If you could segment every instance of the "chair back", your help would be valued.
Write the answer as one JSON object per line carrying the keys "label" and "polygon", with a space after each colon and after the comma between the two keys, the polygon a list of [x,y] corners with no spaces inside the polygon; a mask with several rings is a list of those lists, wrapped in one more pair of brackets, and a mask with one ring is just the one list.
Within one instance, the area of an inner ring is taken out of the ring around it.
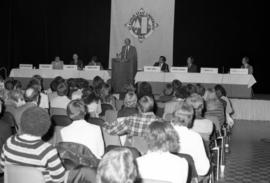
{"label": "chair back", "polygon": [[58,108],[52,107],[51,109],[50,107],[49,113],[50,111],[50,116],[57,115],[66,115],[67,117],[67,113],[66,109],[62,108]]}
{"label": "chair back", "polygon": [[105,145],[105,147],[109,146],[110,145],[122,146],[121,145],[120,137],[117,135],[111,135],[103,128],[101,128],[102,130],[103,137]]}
{"label": "chair back", "polygon": [[8,165],[5,165],[4,176],[4,183],[45,183],[45,181],[43,175],[41,171],[34,167],[29,167],[17,165],[10,164],[6,164]]}
{"label": "chair back", "polygon": [[51,118],[51,122],[52,120],[53,125],[60,126],[67,126],[72,123],[72,120],[66,115],[52,115]]}
{"label": "chair back", "polygon": [[133,136],[131,137],[127,137],[127,139],[125,143],[125,146],[132,147],[136,148],[141,154],[146,154],[148,150],[148,145],[145,139],[143,138],[145,137],[137,136]]}

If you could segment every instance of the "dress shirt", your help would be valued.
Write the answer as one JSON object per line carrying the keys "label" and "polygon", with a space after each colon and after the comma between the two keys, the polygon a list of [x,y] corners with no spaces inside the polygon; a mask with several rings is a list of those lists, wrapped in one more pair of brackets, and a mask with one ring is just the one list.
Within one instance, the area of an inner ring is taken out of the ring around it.
{"label": "dress shirt", "polygon": [[101,130],[99,126],[95,125],[89,123],[84,120],[78,120],[74,121],[69,125],[63,128],[60,132],[63,142],[72,142],[82,144],[89,148],[94,155],[98,158],[100,159],[104,153],[104,141],[103,139]]}
{"label": "dress shirt", "polygon": [[67,96],[58,96],[57,94],[57,96],[51,99],[50,104],[51,108],[60,108],[67,109],[67,105],[69,104],[70,100]]}
{"label": "dress shirt", "polygon": [[120,118],[116,119],[118,120],[114,122],[113,121],[110,125],[107,121],[104,125],[104,127],[107,131],[109,133],[112,135],[116,135],[114,134],[121,135],[126,133],[130,136],[142,136],[145,132],[146,128],[154,121],[156,121],[160,119],[152,112],[148,112],[146,113],[142,113],[132,116]]}
{"label": "dress shirt", "polygon": [[207,174],[209,170],[210,166],[209,160],[206,154],[206,153],[203,141],[201,136],[196,132],[187,128],[187,127],[175,125],[174,127],[178,134],[180,139],[180,148],[179,153],[182,153],[191,155],[194,161],[196,170],[197,170],[198,175],[203,176]]}
{"label": "dress shirt", "polygon": [[163,152],[159,151],[157,152],[149,152],[145,155],[137,158],[137,162],[139,174],[140,177],[146,179],[151,179],[156,180],[167,181],[173,183],[186,183],[187,179],[188,171],[188,165],[187,161],[183,158],[179,157],[168,152]]}

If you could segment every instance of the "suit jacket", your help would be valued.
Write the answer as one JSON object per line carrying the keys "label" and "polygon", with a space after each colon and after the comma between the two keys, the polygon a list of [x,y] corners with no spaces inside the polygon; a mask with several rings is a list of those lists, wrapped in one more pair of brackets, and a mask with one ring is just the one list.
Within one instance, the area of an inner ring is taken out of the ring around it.
{"label": "suit jacket", "polygon": [[194,73],[199,71],[198,70],[197,65],[193,64],[192,63],[191,67],[188,67],[188,72]]}
{"label": "suit jacket", "polygon": [[83,61],[81,60],[79,60],[78,59],[77,64],[75,64],[75,61],[73,60],[69,63],[72,65],[76,65],[78,66],[78,70],[82,70],[83,68]]}
{"label": "suit jacket", "polygon": [[[169,72],[169,68],[168,64],[164,63],[163,63],[161,67],[161,71],[165,72]],[[154,66],[160,66],[159,62],[155,62]]]}
{"label": "suit jacket", "polygon": [[132,62],[132,77],[134,78],[137,72],[137,52],[135,47],[130,45],[129,46],[128,52],[127,50],[126,52],[127,47],[126,45],[122,47],[121,55],[121,59],[122,59],[126,60],[125,59]]}
{"label": "suit jacket", "polygon": [[52,64],[51,62],[53,69],[62,70],[63,68],[64,62],[62,61],[52,61]]}

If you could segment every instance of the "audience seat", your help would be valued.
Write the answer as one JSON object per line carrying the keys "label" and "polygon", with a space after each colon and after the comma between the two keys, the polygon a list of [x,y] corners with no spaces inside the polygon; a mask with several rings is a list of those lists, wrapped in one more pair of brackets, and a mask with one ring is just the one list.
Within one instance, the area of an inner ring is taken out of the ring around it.
{"label": "audience seat", "polygon": [[67,116],[67,112],[66,109],[62,108],[52,108],[54,107],[50,108],[49,112],[50,114],[50,116],[57,115],[63,115]]}
{"label": "audience seat", "polygon": [[62,159],[63,164],[67,170],[75,169],[82,166],[84,167],[97,168],[99,161],[99,159],[93,154],[89,148],[84,145],[78,143],[70,142],[60,142],[56,144],[56,147],[59,154],[61,161]]}
{"label": "audience seat", "polygon": [[132,152],[133,155],[134,160],[135,159],[141,156],[141,154],[137,149],[133,147],[123,146],[109,145],[111,146],[106,147],[105,150],[106,153],[113,149],[121,147],[119,148],[124,148],[122,147],[127,148]]}
{"label": "audience seat", "polygon": [[4,183],[45,183],[45,181],[43,175],[41,171],[34,167],[18,166],[20,165],[7,164],[6,166],[5,164],[4,177]]}
{"label": "audience seat", "polygon": [[67,126],[72,123],[72,120],[66,115],[52,115],[51,118],[52,124],[56,126]]}

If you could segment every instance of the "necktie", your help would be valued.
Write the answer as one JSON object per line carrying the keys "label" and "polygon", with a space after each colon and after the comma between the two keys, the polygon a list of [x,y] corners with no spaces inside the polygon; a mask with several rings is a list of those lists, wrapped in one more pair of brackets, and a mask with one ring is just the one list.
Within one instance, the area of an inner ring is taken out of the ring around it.
{"label": "necktie", "polygon": [[128,49],[129,47],[127,45],[125,53],[125,57],[127,60]]}

